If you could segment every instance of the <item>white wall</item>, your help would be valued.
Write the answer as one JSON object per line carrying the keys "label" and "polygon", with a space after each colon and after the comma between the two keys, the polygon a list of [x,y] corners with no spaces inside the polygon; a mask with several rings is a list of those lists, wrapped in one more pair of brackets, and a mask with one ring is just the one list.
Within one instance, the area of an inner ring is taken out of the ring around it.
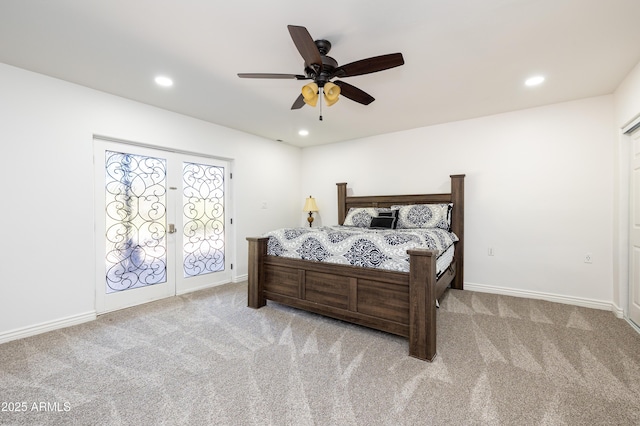
{"label": "white wall", "polygon": [[[466,173],[465,285],[471,289],[515,294],[611,309],[613,270],[612,246],[613,224],[614,105],[612,95],[417,129],[342,143],[303,149],[302,194],[313,193],[320,205],[319,222],[329,225],[337,222],[336,182],[347,182],[355,195],[449,192],[449,174]],[[593,264],[583,263],[586,253],[592,254]],[[488,256],[489,247],[494,248],[495,256]]]}
{"label": "white wall", "polygon": [[[3,253],[0,259],[0,342],[47,326],[64,325],[89,319],[95,315],[92,137],[96,134],[168,148],[174,148],[232,159],[234,177],[232,185],[235,206],[234,223],[235,236],[234,277],[241,278],[247,273],[246,237],[259,235],[272,228],[286,226],[299,221],[301,205],[300,167],[301,150],[296,148],[225,128],[16,68],[0,64],[0,138],[3,148],[0,171],[3,204],[0,212],[3,240]],[[268,203],[269,209],[261,209],[263,201]]]}

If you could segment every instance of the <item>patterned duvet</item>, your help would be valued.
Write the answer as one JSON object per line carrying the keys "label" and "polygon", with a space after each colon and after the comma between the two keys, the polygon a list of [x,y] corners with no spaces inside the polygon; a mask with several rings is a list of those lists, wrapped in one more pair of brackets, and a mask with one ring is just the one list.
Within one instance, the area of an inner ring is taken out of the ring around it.
{"label": "patterned duvet", "polygon": [[454,233],[439,228],[419,229],[373,229],[345,226],[324,226],[317,228],[285,228],[265,233],[269,238],[267,248],[268,255],[374,268],[404,272],[409,272],[409,257],[406,250],[416,248],[424,248],[438,251],[437,275],[447,268],[453,257],[453,245],[458,239]]}

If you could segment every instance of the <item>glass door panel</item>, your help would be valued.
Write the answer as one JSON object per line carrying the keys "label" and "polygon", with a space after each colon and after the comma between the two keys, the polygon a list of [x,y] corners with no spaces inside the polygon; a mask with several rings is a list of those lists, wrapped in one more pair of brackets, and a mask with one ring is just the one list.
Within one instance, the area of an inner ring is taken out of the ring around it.
{"label": "glass door panel", "polygon": [[167,282],[167,243],[166,239],[167,211],[166,159],[110,151],[106,150],[105,155],[105,182],[106,258],[106,294]]}
{"label": "glass door panel", "polygon": [[175,259],[171,252],[172,238],[167,232],[168,223],[173,223],[175,198],[168,189],[168,172],[169,160],[165,152],[94,139],[96,246],[96,312],[103,313],[162,298],[175,294]]}
{"label": "glass door panel", "polygon": [[182,269],[177,278],[177,294],[231,281],[230,265],[226,253],[229,249],[228,226],[229,220],[225,201],[228,197],[229,166],[227,162],[214,159],[194,157],[184,155],[179,157],[182,161],[181,230],[180,240]]}
{"label": "glass door panel", "polygon": [[184,278],[197,276],[214,272],[225,271],[225,246],[224,167],[184,162],[183,171],[183,273]]}

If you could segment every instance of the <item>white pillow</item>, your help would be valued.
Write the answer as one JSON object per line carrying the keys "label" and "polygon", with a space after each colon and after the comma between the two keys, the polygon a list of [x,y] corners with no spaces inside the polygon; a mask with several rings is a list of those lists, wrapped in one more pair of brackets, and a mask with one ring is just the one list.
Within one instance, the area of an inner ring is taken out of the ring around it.
{"label": "white pillow", "polygon": [[369,208],[350,208],[343,224],[344,226],[348,226],[368,228],[370,226],[372,218],[378,216],[378,209],[371,207]]}
{"label": "white pillow", "polygon": [[450,230],[451,224],[451,211],[454,204],[421,204],[392,206],[391,208],[399,211],[398,216],[397,229],[437,228]]}

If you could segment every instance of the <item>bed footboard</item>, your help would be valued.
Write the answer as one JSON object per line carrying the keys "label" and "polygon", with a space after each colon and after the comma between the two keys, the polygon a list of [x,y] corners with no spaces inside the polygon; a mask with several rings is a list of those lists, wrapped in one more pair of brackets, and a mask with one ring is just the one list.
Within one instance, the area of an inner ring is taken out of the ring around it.
{"label": "bed footboard", "polygon": [[436,252],[429,250],[410,250],[410,272],[406,273],[277,257],[266,255],[268,237],[248,238],[249,252],[248,306],[256,309],[265,305],[267,299],[290,306],[383,331],[407,337],[409,342],[409,355],[424,360],[432,361],[436,353],[436,300],[452,282],[455,276],[454,267],[436,281]]}

